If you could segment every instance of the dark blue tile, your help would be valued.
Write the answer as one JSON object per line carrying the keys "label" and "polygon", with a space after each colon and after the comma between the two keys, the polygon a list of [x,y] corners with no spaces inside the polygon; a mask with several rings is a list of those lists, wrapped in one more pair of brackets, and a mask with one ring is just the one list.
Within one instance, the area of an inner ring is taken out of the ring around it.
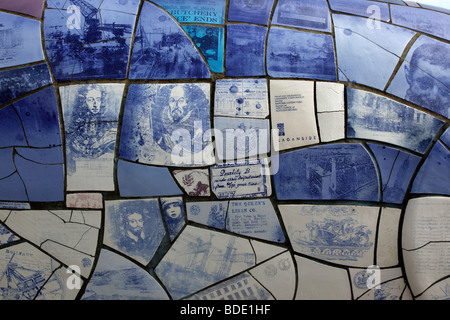
{"label": "dark blue tile", "polygon": [[450,16],[446,14],[429,10],[426,10],[404,6],[391,6],[392,23],[413,29],[434,35],[450,41],[449,24],[450,26]]}
{"label": "dark blue tile", "polygon": [[331,35],[319,34],[274,27],[272,27],[269,32],[267,48],[267,67],[269,75],[273,77],[289,78],[293,77],[298,78],[303,78],[336,81],[336,69],[333,39]]}
{"label": "dark blue tile", "polygon": [[60,145],[62,144],[61,137],[59,114],[54,88],[50,87],[18,101],[14,103],[14,105],[20,117],[29,145],[35,147],[50,147]]}
{"label": "dark blue tile", "polygon": [[148,2],[144,2],[139,21],[137,26],[135,40],[131,59],[130,74],[130,79],[167,79],[190,78],[209,78],[210,74],[206,64],[199,52],[180,26],[163,10]]}
{"label": "dark blue tile", "polygon": [[420,157],[392,148],[380,145],[372,144],[368,144],[376,159],[380,170],[382,183],[383,201],[391,203],[402,203],[407,190],[411,181],[411,179],[421,159]]}
{"label": "dark blue tile", "polygon": [[12,99],[19,97],[24,94],[52,83],[49,71],[47,64],[41,64],[33,66],[16,69],[0,72],[0,104],[5,103]]}
{"label": "dark blue tile", "polygon": [[374,140],[392,144],[422,153],[425,152],[432,140],[443,125],[442,121],[426,113],[405,105],[383,96],[369,92],[348,88],[347,91],[347,137]]}
{"label": "dark blue tile", "polygon": [[117,167],[117,176],[120,195],[123,197],[136,197],[159,196],[165,196],[180,195],[183,193],[174,180],[167,168],[150,166],[119,160]]}
{"label": "dark blue tile", "polygon": [[378,177],[375,166],[367,151],[359,144],[335,144],[315,147],[279,154],[279,169],[273,179],[278,200],[332,200],[343,199],[348,200],[379,201]]}
{"label": "dark blue tile", "polygon": [[380,90],[384,90],[394,71],[406,46],[416,32],[382,22],[379,26],[368,27],[366,18],[335,14],[333,16],[336,41],[336,46],[337,62],[339,70],[345,77],[340,76],[339,80],[360,83]]}
{"label": "dark blue tile", "polygon": [[317,0],[313,1],[305,0],[279,0],[272,19],[272,24],[277,25],[282,25],[308,29],[329,32],[331,31],[331,20],[327,0]]}
{"label": "dark blue tile", "polygon": [[27,191],[21,178],[18,173],[15,173],[3,179],[0,179],[0,200],[7,201],[28,201]]}
{"label": "dark blue tile", "polygon": [[422,35],[414,44],[409,51],[402,65],[395,76],[387,91],[388,92],[446,117],[450,117],[450,65],[448,57],[450,56],[450,44],[430,38]]}
{"label": "dark blue tile", "polygon": [[202,53],[206,60],[212,72],[221,73],[223,72],[224,56],[224,28],[220,27],[205,26],[195,25],[187,25],[183,27],[189,35],[193,41]]}
{"label": "dark blue tile", "polygon": [[448,182],[448,177],[450,177],[450,152],[438,141],[433,147],[430,153],[420,169],[414,182],[411,192],[416,193],[435,194],[450,195],[450,185]]}
{"label": "dark blue tile", "polygon": [[226,2],[222,0],[192,0],[188,2],[176,0],[154,0],[153,2],[161,6],[165,9],[180,23],[197,23],[220,24],[224,24],[225,10],[225,6]]}
{"label": "dark blue tile", "polygon": [[265,75],[264,58],[266,32],[267,34],[267,28],[259,26],[249,25],[227,25],[226,56],[226,76],[258,76]]}
{"label": "dark blue tile", "polygon": [[384,21],[388,21],[390,16],[389,15],[389,9],[387,4],[378,2],[363,0],[329,0],[330,6],[332,10],[342,12],[369,17]]}
{"label": "dark blue tile", "polygon": [[270,15],[273,6],[274,0],[242,1],[244,0],[231,0],[229,4],[228,13],[228,21],[233,21],[250,23],[257,24],[267,25]]}
{"label": "dark blue tile", "polygon": [[25,186],[29,201],[34,202],[43,202],[47,201],[51,202],[56,201],[64,201],[64,183],[65,179],[64,174],[64,165],[46,165],[40,164],[27,160],[16,154],[14,159],[17,170]]}
{"label": "dark blue tile", "polygon": [[76,43],[72,43],[70,39],[68,40],[45,41],[45,46],[50,66],[56,81],[65,81],[72,80],[72,75],[75,66],[77,62],[80,57],[83,46]]}

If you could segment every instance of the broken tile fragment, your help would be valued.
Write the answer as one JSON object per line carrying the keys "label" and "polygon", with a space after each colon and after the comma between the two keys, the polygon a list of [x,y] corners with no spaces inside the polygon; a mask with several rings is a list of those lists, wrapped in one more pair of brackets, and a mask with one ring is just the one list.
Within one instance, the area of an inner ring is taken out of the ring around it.
{"label": "broken tile fragment", "polygon": [[187,216],[189,220],[219,229],[225,230],[226,217],[228,208],[228,201],[204,201],[200,202],[187,202],[186,204]]}
{"label": "broken tile fragment", "polygon": [[66,205],[68,208],[89,209],[103,209],[103,198],[102,194],[98,193],[70,193],[66,195]]}
{"label": "broken tile fragment", "polygon": [[179,233],[185,225],[185,213],[183,201],[183,197],[160,197],[162,211],[163,215],[171,240],[173,240]]}
{"label": "broken tile fragment", "polygon": [[172,173],[178,183],[189,196],[199,197],[204,196],[210,196],[210,184],[209,173],[208,169],[195,169],[189,170],[174,170]]}

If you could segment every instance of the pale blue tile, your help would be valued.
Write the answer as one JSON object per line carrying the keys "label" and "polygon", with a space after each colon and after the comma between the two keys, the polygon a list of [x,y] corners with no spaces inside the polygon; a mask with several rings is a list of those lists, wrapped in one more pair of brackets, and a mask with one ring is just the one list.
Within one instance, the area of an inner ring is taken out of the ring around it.
{"label": "pale blue tile", "polygon": [[410,39],[414,36],[414,32],[409,30],[394,26],[384,23],[380,23],[380,29],[367,27],[367,18],[365,18],[334,14],[333,17],[336,36],[336,42],[337,62],[339,70],[345,75],[345,79],[340,76],[339,80],[346,81],[347,79],[351,81],[369,86],[380,90],[384,89],[397,65],[404,50]]}
{"label": "pale blue tile", "polygon": [[192,0],[187,3],[179,0],[154,0],[153,2],[161,6],[180,23],[196,23],[219,24],[224,24],[225,8],[226,2],[222,0]]}
{"label": "pale blue tile", "polygon": [[450,148],[450,126],[441,136],[440,138],[442,142]]}
{"label": "pale blue tile", "polygon": [[250,23],[257,24],[267,25],[273,5],[274,0],[245,1],[240,0],[231,0],[229,4],[228,13],[228,21],[233,21]]}
{"label": "pale blue tile", "polygon": [[[330,6],[332,10],[342,12],[368,17],[372,17],[384,21],[389,21],[389,9],[387,4],[378,2],[362,0],[329,0]],[[373,6],[378,7],[375,10]]]}

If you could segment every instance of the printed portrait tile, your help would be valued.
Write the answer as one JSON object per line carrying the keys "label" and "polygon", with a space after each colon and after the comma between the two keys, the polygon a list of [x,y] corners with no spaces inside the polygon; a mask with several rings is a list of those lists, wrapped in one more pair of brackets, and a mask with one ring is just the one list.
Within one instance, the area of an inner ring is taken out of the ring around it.
{"label": "printed portrait tile", "polygon": [[265,75],[264,59],[265,49],[265,40],[267,32],[267,28],[260,26],[241,24],[232,24],[227,25],[226,56],[226,75],[234,77],[241,76],[260,76]]}
{"label": "printed portrait tile", "polygon": [[31,19],[16,15],[0,12],[0,21],[2,21],[2,39],[0,43],[0,69],[2,68],[20,65],[34,62],[44,60],[44,55],[41,43],[41,22],[36,20]]}
{"label": "printed portrait tile", "polygon": [[131,258],[144,265],[148,264],[152,258],[164,237],[166,233],[158,199],[138,199],[134,200],[117,200],[105,201],[105,228],[104,243],[113,248],[127,255]]}
{"label": "printed portrait tile", "polygon": [[129,77],[132,79],[167,79],[190,78],[209,78],[210,74],[205,62],[197,49],[185,32],[165,11],[148,2],[144,2],[136,30],[135,40],[131,58],[130,73]]}
{"label": "printed portrait tile", "polygon": [[185,213],[183,201],[183,197],[163,197],[159,200],[161,201],[161,205],[163,216],[172,242],[185,225]]}

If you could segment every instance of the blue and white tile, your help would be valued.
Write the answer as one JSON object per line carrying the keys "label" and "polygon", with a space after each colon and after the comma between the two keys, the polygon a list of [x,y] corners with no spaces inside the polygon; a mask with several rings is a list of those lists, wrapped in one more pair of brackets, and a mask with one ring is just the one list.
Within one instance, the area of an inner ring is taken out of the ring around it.
{"label": "blue and white tile", "polygon": [[265,197],[269,197],[272,193],[270,173],[269,163],[267,158],[262,158],[260,159],[240,160],[232,162],[226,162],[218,164],[210,168],[211,184],[212,191],[216,195],[218,199],[243,198],[256,197],[254,198]]}
{"label": "blue and white tile", "polygon": [[[181,299],[215,283],[247,270],[255,265],[255,255],[249,240],[214,231],[191,226],[186,227],[166,254],[162,259],[155,269],[156,274],[173,299],[177,300]],[[195,273],[196,277],[192,276]]]}
{"label": "blue and white tile", "polygon": [[262,76],[266,75],[265,68],[265,44],[267,31],[267,27],[243,24],[228,24],[226,31],[227,35],[226,46],[226,55],[225,59],[226,63],[226,76],[237,77],[243,77]]}
{"label": "blue and white tile", "polygon": [[[333,18],[336,37],[336,51],[338,68],[350,81],[369,86],[383,91],[389,80],[399,61],[406,46],[416,32],[385,23],[380,23],[380,25],[372,28],[368,27],[366,18],[334,14]],[[343,81],[347,80],[340,77],[339,80]]]}
{"label": "blue and white tile", "polygon": [[163,197],[160,199],[162,212],[167,229],[171,240],[173,241],[185,225],[185,218],[186,220],[183,201],[182,197],[176,196],[178,197]]}
{"label": "blue and white tile", "polygon": [[330,8],[335,11],[348,13],[367,17],[373,19],[384,21],[388,22],[390,17],[389,12],[389,8],[387,4],[378,2],[363,0],[329,0]]}
{"label": "blue and white tile", "polygon": [[204,201],[200,202],[186,202],[186,208],[188,220],[218,229],[225,230],[226,217],[228,209],[228,201]]}
{"label": "blue and white tile", "polygon": [[227,17],[228,21],[233,21],[251,23],[256,24],[267,25],[269,21],[270,16],[274,2],[274,0],[261,0],[255,1],[231,0],[229,4]]}
{"label": "blue and white tile", "polygon": [[450,51],[450,44],[422,35],[414,43],[405,59],[387,90],[387,92],[397,96],[443,116],[449,118],[450,116],[450,108],[448,107],[450,102],[450,85],[449,66],[447,62]]}
{"label": "blue and white tile", "polygon": [[292,80],[270,80],[271,117],[272,131],[273,129],[274,150],[276,151],[310,145],[319,143],[319,137],[316,123],[314,89],[314,81]]}
{"label": "blue and white tile", "polygon": [[376,94],[371,92],[348,88],[347,91],[347,137],[375,140],[388,143],[406,148],[423,154],[444,123],[440,120],[424,112],[393,100],[382,95]]}
{"label": "blue and white tile", "polygon": [[145,270],[131,261],[107,249],[101,249],[95,269],[83,295],[80,300],[169,300],[169,297],[162,286]]}
{"label": "blue and white tile", "polygon": [[231,232],[250,237],[279,243],[285,243],[285,238],[281,226],[274,208],[270,200],[268,199],[262,199],[258,200],[238,200],[230,201],[228,208],[227,218],[226,222],[227,230]]}
{"label": "blue and white tile", "polygon": [[279,205],[280,212],[289,238],[295,252],[322,260],[349,266],[366,267],[373,264],[379,207],[340,205]]}
{"label": "blue and white tile", "polygon": [[0,12],[0,21],[2,21],[2,40],[0,43],[0,69],[44,60],[44,55],[41,42],[41,22],[36,20],[31,19],[16,15]]}
{"label": "blue and white tile", "polygon": [[346,200],[379,201],[379,183],[375,165],[368,153],[362,145],[355,143],[340,143],[313,147],[279,154],[279,170],[273,177],[277,199],[282,200]]}
{"label": "blue and white tile", "polygon": [[267,155],[270,151],[271,138],[270,135],[270,124],[268,119],[248,119],[225,117],[214,117],[215,152],[219,160],[229,160],[242,159],[250,157],[261,156]]}
{"label": "blue and white tile", "polygon": [[170,166],[189,167],[197,167],[215,163],[214,157],[212,153],[213,149],[211,128],[209,115],[210,109],[210,84],[204,83],[179,83],[177,84],[134,84],[129,87],[122,123],[119,154],[121,158],[139,163]]}
{"label": "blue and white tile", "polygon": [[144,265],[148,264],[157,250],[166,235],[166,232],[158,199],[149,199],[123,200],[117,200],[105,201],[105,231],[103,243],[123,253],[138,262]]}

